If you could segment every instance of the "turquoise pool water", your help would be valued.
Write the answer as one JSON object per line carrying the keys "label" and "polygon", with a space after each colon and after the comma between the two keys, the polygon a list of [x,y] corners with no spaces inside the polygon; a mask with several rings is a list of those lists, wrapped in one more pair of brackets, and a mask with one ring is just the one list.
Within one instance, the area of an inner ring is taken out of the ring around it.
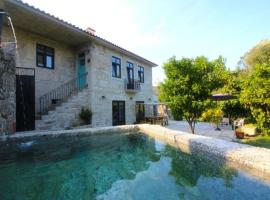
{"label": "turquoise pool water", "polygon": [[197,199],[219,199],[240,200],[257,199],[270,199],[270,182],[259,180],[243,172],[232,169],[223,164],[207,158],[201,155],[189,155],[141,134],[108,134],[107,135],[76,137],[51,138],[17,143],[2,143],[0,147],[0,200],[21,200],[38,199],[42,200],[67,199],[73,200],[82,199],[106,199],[127,200],[131,199],[144,200]]}

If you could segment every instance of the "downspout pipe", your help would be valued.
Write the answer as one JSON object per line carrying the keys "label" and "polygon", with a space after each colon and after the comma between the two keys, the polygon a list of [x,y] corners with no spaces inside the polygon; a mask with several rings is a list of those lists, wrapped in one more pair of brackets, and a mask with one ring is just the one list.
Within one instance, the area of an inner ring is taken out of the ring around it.
{"label": "downspout pipe", "polygon": [[4,16],[8,16],[7,12],[6,12],[2,9],[0,9],[0,43],[1,45],[2,32],[3,28]]}

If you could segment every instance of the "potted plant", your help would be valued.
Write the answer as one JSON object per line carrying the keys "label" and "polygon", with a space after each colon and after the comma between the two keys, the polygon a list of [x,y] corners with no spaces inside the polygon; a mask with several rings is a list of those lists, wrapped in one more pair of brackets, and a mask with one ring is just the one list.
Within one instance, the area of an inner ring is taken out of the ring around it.
{"label": "potted plant", "polygon": [[92,113],[91,109],[90,109],[86,107],[82,107],[80,112],[79,115],[80,119],[82,120],[85,125],[91,124],[92,118]]}
{"label": "potted plant", "polygon": [[237,128],[235,131],[235,135],[237,139],[244,139],[245,135],[243,130],[241,128]]}

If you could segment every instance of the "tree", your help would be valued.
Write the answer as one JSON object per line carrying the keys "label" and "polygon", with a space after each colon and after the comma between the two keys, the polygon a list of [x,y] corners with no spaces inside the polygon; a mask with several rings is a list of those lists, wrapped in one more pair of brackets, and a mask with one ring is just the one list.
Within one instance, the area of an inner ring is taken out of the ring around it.
{"label": "tree", "polygon": [[243,83],[247,75],[247,71],[237,68],[236,70],[228,72],[227,77],[226,83],[223,88],[218,89],[217,93],[219,93],[232,94],[235,98],[227,101],[223,101],[219,103],[225,116],[229,116],[230,120],[234,120],[238,118],[243,118],[243,117],[248,119],[248,121],[252,121],[253,120],[251,112],[249,108],[245,107],[245,105],[241,102],[240,101],[239,96],[243,88]]}
{"label": "tree", "polygon": [[215,106],[217,107],[210,108],[203,112],[201,118],[201,120],[206,121],[211,123],[216,124],[218,130],[218,125],[221,121],[222,115],[223,117],[223,112],[221,107],[219,106]]}
{"label": "tree", "polygon": [[259,63],[254,66],[252,66],[252,69],[249,74],[246,78],[245,80],[243,89],[241,93],[241,102],[242,102],[248,107],[249,107],[257,123],[259,129],[260,128],[265,133],[270,134],[270,61],[268,61],[268,63],[261,64]]}
{"label": "tree", "polygon": [[240,102],[245,104],[243,105],[250,109],[254,119],[255,119],[258,127],[265,133],[270,134],[270,40],[264,40],[260,42],[248,52],[244,55],[245,71],[245,75],[241,93],[240,98]]}
{"label": "tree", "polygon": [[183,58],[180,60],[176,60],[176,58],[172,57],[165,63],[163,67],[167,78],[160,86],[160,99],[163,101],[168,102],[171,109],[180,113],[183,117],[188,123],[190,127],[192,133],[195,133],[195,121],[200,117],[202,113],[208,106],[212,91],[216,90],[218,88],[222,87],[225,81],[225,77],[224,74],[226,74],[225,64],[225,60],[221,57],[215,60],[211,61],[204,57],[198,57],[194,59]]}
{"label": "tree", "polygon": [[244,63],[248,69],[251,69],[253,66],[254,68],[256,64],[260,64],[269,63],[270,59],[270,40],[263,40],[260,42],[248,52],[244,55]]}

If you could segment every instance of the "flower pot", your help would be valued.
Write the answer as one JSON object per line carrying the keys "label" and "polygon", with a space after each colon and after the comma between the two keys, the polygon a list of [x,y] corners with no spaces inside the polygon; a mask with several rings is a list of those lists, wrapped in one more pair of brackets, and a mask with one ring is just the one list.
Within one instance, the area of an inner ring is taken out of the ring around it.
{"label": "flower pot", "polygon": [[240,139],[244,139],[244,132],[240,131],[235,131],[236,138]]}

